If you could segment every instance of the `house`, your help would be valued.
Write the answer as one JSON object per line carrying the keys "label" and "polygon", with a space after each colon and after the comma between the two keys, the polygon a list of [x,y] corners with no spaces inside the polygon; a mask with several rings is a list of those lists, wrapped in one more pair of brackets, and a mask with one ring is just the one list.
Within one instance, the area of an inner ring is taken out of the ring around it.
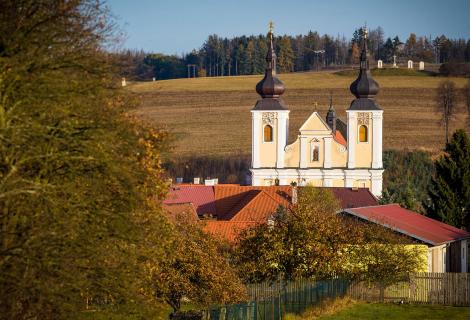
{"label": "house", "polygon": [[428,272],[468,272],[469,268],[468,252],[470,244],[470,233],[414,212],[403,208],[396,204],[361,207],[344,209],[341,213],[369,222],[378,224],[390,229],[428,247]]}
{"label": "house", "polygon": [[269,31],[270,44],[266,58],[267,65],[264,77],[256,86],[256,91],[261,97],[251,111],[252,117],[252,147],[251,182],[253,186],[288,185],[295,182],[299,186],[308,185],[323,187],[352,187],[369,188],[375,196],[381,196],[383,167],[382,156],[382,133],[383,111],[374,99],[380,88],[370,73],[367,46],[364,40],[360,60],[360,68],[358,78],[351,84],[350,89],[355,98],[346,110],[347,118],[345,122],[337,118],[331,99],[328,113],[324,119],[315,110],[300,128],[297,138],[288,143],[289,119],[290,110],[281,97],[285,90],[284,84],[276,77],[276,56],[273,44],[273,33]]}

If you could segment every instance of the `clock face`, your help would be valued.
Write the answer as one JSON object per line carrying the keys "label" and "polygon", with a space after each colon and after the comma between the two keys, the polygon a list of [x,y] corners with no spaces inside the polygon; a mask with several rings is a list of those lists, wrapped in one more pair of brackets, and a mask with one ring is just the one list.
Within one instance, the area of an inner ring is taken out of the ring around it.
{"label": "clock face", "polygon": [[343,146],[339,146],[338,149],[339,152],[344,153],[346,150],[347,149]]}

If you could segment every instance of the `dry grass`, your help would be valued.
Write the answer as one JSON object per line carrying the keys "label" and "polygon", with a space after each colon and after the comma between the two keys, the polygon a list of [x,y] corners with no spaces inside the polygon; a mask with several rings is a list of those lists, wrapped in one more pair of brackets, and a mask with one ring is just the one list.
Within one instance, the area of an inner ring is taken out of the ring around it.
{"label": "dry grass", "polygon": [[358,302],[348,297],[344,297],[346,298],[328,299],[324,300],[317,306],[312,307],[308,309],[300,315],[292,314],[288,314],[285,316],[285,320],[303,320],[317,319],[321,317],[326,316],[332,315],[349,308],[353,306],[358,303]]}
{"label": "dry grass", "polygon": [[[169,129],[177,139],[174,152],[179,155],[225,155],[251,152],[251,109],[259,98],[254,89],[261,76],[240,76],[236,77],[181,79],[131,84],[128,89],[142,96],[142,105],[135,111],[139,116],[153,125]],[[442,79],[437,77],[418,76],[376,76],[381,88],[377,101],[384,110],[384,149],[422,149],[436,151],[443,147],[444,139],[444,131],[438,116],[434,111],[434,90]],[[283,97],[290,109],[290,140],[295,139],[298,129],[314,109],[314,101],[318,101],[318,110],[322,115],[326,114],[330,91],[333,93],[335,109],[340,118],[345,119],[345,111],[354,97],[349,91],[349,86],[355,77],[326,73],[294,73],[280,75],[287,88]],[[453,129],[465,127],[465,114],[458,114],[451,127]],[[468,80],[461,78],[453,78],[459,88]]]}

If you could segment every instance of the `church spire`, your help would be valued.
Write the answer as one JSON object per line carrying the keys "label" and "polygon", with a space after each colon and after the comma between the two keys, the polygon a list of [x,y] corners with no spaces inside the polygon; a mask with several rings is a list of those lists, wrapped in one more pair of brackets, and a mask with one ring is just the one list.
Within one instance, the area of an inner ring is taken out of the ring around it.
{"label": "church spire", "polygon": [[372,98],[378,93],[379,89],[379,85],[373,78],[370,72],[369,65],[369,57],[367,48],[367,44],[368,32],[366,28],[363,28],[363,32],[362,49],[360,57],[360,69],[358,77],[350,86],[350,91],[358,98]]}
{"label": "church spire", "polygon": [[336,114],[335,110],[333,106],[333,101],[332,92],[330,92],[330,98],[329,109],[327,113],[326,120],[327,123],[332,130],[333,134],[336,132]]}
{"label": "church spire", "polygon": [[264,78],[256,85],[256,90],[259,95],[263,98],[278,98],[284,93],[285,89],[283,82],[278,79],[276,75],[276,56],[273,44],[273,25],[270,21],[268,36],[269,40],[269,44],[268,51],[266,57],[267,66],[266,66]]}

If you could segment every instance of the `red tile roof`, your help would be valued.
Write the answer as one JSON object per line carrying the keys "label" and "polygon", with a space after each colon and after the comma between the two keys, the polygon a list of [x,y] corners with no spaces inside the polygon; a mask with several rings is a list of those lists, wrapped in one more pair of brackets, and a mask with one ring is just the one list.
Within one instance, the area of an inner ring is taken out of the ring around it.
{"label": "red tile roof", "polygon": [[215,237],[221,240],[226,240],[231,243],[235,243],[238,235],[244,230],[248,228],[256,225],[256,222],[250,221],[222,221],[210,220],[204,222],[206,223],[203,230],[211,234]]}
{"label": "red tile roof", "polygon": [[398,232],[432,245],[437,245],[461,239],[470,237],[470,233],[411,211],[400,207],[398,204],[385,205],[359,208],[350,208],[343,211],[347,213],[368,221],[380,224]]}
{"label": "red tile roof", "polygon": [[[271,214],[281,205],[287,207],[291,204],[292,186],[245,186],[220,184],[213,186],[189,185],[177,185],[172,187],[164,205],[168,206],[176,204],[192,204],[199,216],[209,213],[218,219],[217,221],[209,220],[205,228],[209,232],[233,242],[239,231],[255,224],[266,222]],[[340,201],[343,208],[377,205],[377,199],[366,189],[336,188],[329,188]]]}
{"label": "red tile roof", "polygon": [[186,215],[186,216],[190,221],[194,222],[199,220],[197,213],[194,207],[191,203],[185,203],[165,204],[164,202],[163,207],[164,211],[167,213],[170,218],[170,219],[175,220],[178,215]]}
{"label": "red tile roof", "polygon": [[262,223],[266,223],[268,219],[276,210],[282,203],[264,191],[257,191],[257,195],[247,203],[239,210],[235,213],[231,221],[254,221]]}
{"label": "red tile roof", "polygon": [[196,210],[198,215],[201,216],[207,214],[215,215],[216,213],[214,190],[212,186],[194,185],[176,185],[172,186],[167,197],[163,203],[165,204],[188,203],[192,203]]}

